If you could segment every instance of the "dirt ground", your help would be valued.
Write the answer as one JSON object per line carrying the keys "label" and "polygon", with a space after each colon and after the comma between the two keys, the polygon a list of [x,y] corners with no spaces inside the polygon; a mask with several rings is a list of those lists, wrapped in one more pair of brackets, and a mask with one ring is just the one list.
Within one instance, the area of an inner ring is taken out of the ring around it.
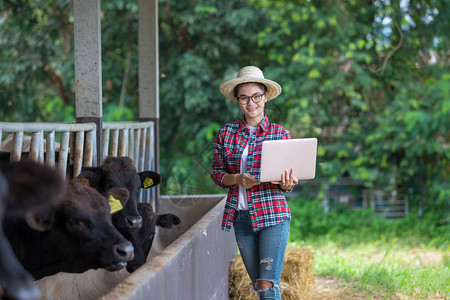
{"label": "dirt ground", "polygon": [[[311,296],[311,300],[358,300],[375,299],[379,300],[386,299],[386,295],[384,295],[376,291],[362,291],[357,288],[353,285],[342,280],[341,279],[329,276],[316,276],[316,285],[314,288],[314,292]],[[395,293],[394,295],[390,295],[388,299],[401,300],[405,299],[412,300],[416,300],[416,298],[408,297],[400,293]],[[432,300],[442,300],[446,298],[426,298]]]}
{"label": "dirt ground", "polygon": [[316,276],[316,286],[313,288],[314,292],[311,296],[311,300],[323,300],[346,299],[367,299],[367,295],[363,295],[358,293],[351,285],[338,278],[333,277],[329,276]]}

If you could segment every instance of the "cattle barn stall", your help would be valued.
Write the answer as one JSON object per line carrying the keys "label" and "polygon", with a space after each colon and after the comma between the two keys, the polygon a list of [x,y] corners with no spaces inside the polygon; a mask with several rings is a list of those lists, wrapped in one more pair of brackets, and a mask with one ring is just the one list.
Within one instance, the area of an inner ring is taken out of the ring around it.
{"label": "cattle barn stall", "polygon": [[[135,161],[138,171],[147,170],[159,171],[159,81],[158,42],[158,0],[138,0],[139,120],[135,122],[103,122],[102,105],[101,25],[100,0],[73,1],[75,62],[75,105],[76,123],[18,123],[0,122],[0,137],[3,141],[0,151],[3,158],[7,156],[10,161],[22,160],[26,154],[30,159],[59,168],[67,178],[77,177],[83,166],[96,166],[105,156],[130,156]],[[62,273],[43,278],[36,282],[42,293],[42,299],[193,299],[228,299],[228,279],[231,260],[238,253],[233,234],[221,232],[220,225],[225,199],[224,195],[194,195],[160,196],[157,186],[140,195],[140,202],[151,202],[157,214],[172,213],[180,217],[182,223],[171,229],[158,229],[147,263],[130,275],[124,269],[117,272],[108,272],[104,270],[91,270],[81,274]]]}
{"label": "cattle barn stall", "polygon": [[[224,195],[180,195],[176,196],[159,196],[158,214],[172,213],[180,217],[182,223],[170,229],[159,228],[146,264],[129,276],[126,271],[112,272],[97,270],[88,271],[82,274],[70,274],[62,273],[41,279],[37,283],[42,293],[42,299],[96,299],[103,297],[114,299],[225,299],[228,294],[228,276],[231,259],[237,254],[233,234],[221,232],[220,225],[225,199]],[[23,154],[27,154],[29,159],[58,168],[66,178],[76,177],[80,172],[82,166],[91,166],[95,160],[95,138],[96,124],[90,123],[67,124],[63,123],[16,123],[0,122],[0,135],[7,143],[0,144],[0,154],[7,154],[10,161],[17,161],[23,158]],[[102,159],[109,155],[120,156],[130,156],[135,161],[138,171],[153,169],[154,153],[151,149],[153,141],[153,122],[103,122]],[[154,192],[151,188],[145,192],[153,192],[151,196],[147,193],[141,194],[141,202],[148,202],[155,198]],[[67,170],[68,164],[74,170]]]}

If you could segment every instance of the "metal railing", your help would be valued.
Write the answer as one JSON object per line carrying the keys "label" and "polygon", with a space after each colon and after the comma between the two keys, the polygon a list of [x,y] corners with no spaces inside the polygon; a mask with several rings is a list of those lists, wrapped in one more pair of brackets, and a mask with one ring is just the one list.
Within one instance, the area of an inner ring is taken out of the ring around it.
{"label": "metal railing", "polygon": [[[83,166],[90,166],[97,165],[96,136],[96,123],[30,123],[0,122],[0,138],[2,142],[0,146],[0,158],[12,162],[21,160],[24,154],[29,159],[43,163],[50,166],[55,166],[60,169],[64,177],[77,177]],[[104,122],[102,132],[102,152],[99,159],[103,159],[109,156],[129,156],[135,163],[138,172],[149,170],[155,170],[154,135],[154,122]],[[156,189],[140,191],[140,202],[148,202],[156,197]],[[73,168],[73,170],[68,171],[68,167]]]}
{"label": "metal railing", "polygon": [[[82,166],[92,166],[95,154],[95,143],[96,125],[93,123],[79,123],[75,124],[63,123],[30,123],[0,122],[0,137],[2,141],[0,145],[0,151],[3,155],[9,153],[9,161],[14,162],[22,159],[22,153],[25,153],[30,160],[37,161],[49,166],[57,167],[65,178],[67,174],[67,169],[68,165],[73,165],[72,177],[76,177],[81,171]],[[59,135],[59,141],[56,139]],[[3,139],[6,134],[7,138]]]}
{"label": "metal railing", "polygon": [[138,172],[146,170],[154,170],[155,166],[153,145],[154,141],[154,122],[103,122],[102,151],[101,160],[109,156],[128,156],[134,160]]}

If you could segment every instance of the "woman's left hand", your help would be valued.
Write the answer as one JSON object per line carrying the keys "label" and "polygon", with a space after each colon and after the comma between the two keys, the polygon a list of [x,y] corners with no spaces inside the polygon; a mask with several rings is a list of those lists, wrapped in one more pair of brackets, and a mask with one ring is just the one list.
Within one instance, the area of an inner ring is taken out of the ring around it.
{"label": "woman's left hand", "polygon": [[289,190],[293,187],[298,184],[298,180],[294,175],[294,170],[295,169],[291,168],[289,173],[286,169],[285,172],[281,174],[281,181],[273,182],[271,183],[275,184],[279,184],[281,189],[285,190]]}

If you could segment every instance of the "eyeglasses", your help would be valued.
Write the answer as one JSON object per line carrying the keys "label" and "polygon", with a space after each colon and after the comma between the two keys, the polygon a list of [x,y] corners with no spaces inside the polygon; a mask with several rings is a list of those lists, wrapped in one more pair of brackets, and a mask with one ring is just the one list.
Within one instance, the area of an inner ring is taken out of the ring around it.
{"label": "eyeglasses", "polygon": [[238,98],[239,103],[242,104],[246,104],[251,100],[255,103],[260,103],[263,97],[266,93],[262,93],[264,94],[256,94],[249,97],[247,96],[242,96]]}

